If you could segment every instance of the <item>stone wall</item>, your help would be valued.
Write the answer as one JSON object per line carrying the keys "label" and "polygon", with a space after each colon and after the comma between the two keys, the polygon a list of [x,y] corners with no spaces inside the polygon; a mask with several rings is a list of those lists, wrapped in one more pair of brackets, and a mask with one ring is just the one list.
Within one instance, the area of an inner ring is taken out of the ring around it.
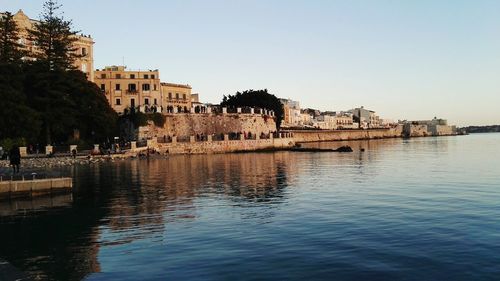
{"label": "stone wall", "polygon": [[272,138],[268,139],[246,140],[205,141],[191,142],[161,143],[155,144],[160,153],[177,154],[200,154],[223,153],[246,151],[254,151],[270,149],[280,149],[292,147],[295,143],[293,138]]}
{"label": "stone wall", "polygon": [[72,178],[55,178],[53,179],[37,179],[33,180],[11,181],[0,181],[0,197],[9,196],[13,197],[18,196],[25,196],[43,194],[54,192],[62,190],[66,190],[70,191],[72,188]]}
{"label": "stone wall", "polygon": [[429,125],[406,123],[404,126],[403,133],[405,137],[418,137],[435,136],[439,136],[456,135],[456,129],[454,126],[442,125]]}
{"label": "stone wall", "polygon": [[442,125],[432,125],[434,126],[429,126],[429,130],[432,135],[436,136],[451,135],[456,134],[456,128],[452,127],[454,126]]}
{"label": "stone wall", "polygon": [[187,113],[185,114],[165,114],[166,121],[163,127],[157,127],[151,122],[146,126],[139,128],[139,139],[144,139],[167,136],[176,136],[179,138],[197,135],[216,135],[240,132],[249,132],[260,135],[262,133],[267,134],[276,131],[276,124],[274,118],[266,115],[237,113],[215,114],[211,113],[203,114],[195,114]]}
{"label": "stone wall", "polygon": [[397,128],[383,129],[357,130],[303,130],[292,131],[293,137],[296,142],[307,142],[330,141],[357,140],[370,139],[395,138],[402,136],[402,127],[398,126]]}
{"label": "stone wall", "polygon": [[428,129],[428,126],[426,125],[414,125],[410,123],[405,123],[404,126],[403,132],[405,137],[423,137],[431,135],[431,134]]}

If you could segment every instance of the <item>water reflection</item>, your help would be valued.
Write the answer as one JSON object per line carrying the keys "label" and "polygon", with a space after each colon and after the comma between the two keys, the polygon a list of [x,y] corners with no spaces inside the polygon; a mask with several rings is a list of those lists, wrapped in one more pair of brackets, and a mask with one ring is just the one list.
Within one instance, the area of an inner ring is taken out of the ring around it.
{"label": "water reflection", "polygon": [[71,206],[73,199],[71,194],[55,194],[51,196],[43,196],[30,198],[26,198],[4,199],[0,200],[0,219],[7,219],[10,217],[22,215],[23,216],[27,216],[32,215],[36,213],[45,211],[56,208],[66,208]]}
{"label": "water reflection", "polygon": [[[258,154],[244,154],[197,156],[178,156],[168,159],[123,161],[96,165],[62,168],[61,173],[73,176],[76,180],[73,195],[3,202],[0,206],[1,221],[0,242],[0,255],[22,270],[37,278],[45,280],[79,280],[91,273],[101,271],[98,259],[99,248],[124,244],[140,239],[162,239],[167,224],[178,221],[192,221],[196,219],[199,201],[211,198],[222,200],[216,204],[229,204],[237,207],[248,208],[263,204],[269,204],[270,208],[285,201],[287,196],[286,189],[290,181],[295,180],[296,158],[288,153],[262,153]],[[247,215],[273,217],[272,211],[260,211]]]}

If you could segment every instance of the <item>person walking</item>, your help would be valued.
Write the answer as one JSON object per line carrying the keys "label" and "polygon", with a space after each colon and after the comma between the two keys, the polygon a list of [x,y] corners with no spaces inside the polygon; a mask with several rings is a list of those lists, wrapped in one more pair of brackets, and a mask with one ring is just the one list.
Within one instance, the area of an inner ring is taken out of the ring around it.
{"label": "person walking", "polygon": [[10,151],[9,156],[10,161],[10,165],[12,165],[14,175],[16,173],[19,173],[20,160],[21,158],[20,151],[18,146],[13,146]]}

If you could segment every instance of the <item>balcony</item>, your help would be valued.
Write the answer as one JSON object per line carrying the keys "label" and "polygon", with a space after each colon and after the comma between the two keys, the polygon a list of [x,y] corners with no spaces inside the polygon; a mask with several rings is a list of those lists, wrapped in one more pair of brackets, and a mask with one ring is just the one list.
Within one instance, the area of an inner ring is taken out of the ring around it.
{"label": "balcony", "polygon": [[137,95],[138,91],[135,89],[129,89],[125,91],[127,92],[126,93],[130,95]]}

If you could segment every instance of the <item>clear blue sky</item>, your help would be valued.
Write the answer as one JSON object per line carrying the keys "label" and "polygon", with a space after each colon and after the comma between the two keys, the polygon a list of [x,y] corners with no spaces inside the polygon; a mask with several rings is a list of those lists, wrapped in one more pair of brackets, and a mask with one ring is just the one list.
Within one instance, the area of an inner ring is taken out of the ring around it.
{"label": "clear blue sky", "polygon": [[[355,1],[311,0],[171,0],[128,1],[124,0],[60,0],[66,17],[73,20],[75,28],[92,35],[95,41],[95,68],[121,63],[124,56],[127,67],[135,69],[159,69],[162,81],[189,83],[205,102],[219,102],[223,94],[230,94],[238,90],[267,88],[276,96],[300,100],[301,106],[327,110],[344,110],[361,105],[377,111],[382,117],[394,119],[427,119],[436,116],[446,118],[457,125],[478,124],[500,124],[500,1],[420,0],[416,1],[376,0]],[[0,9],[15,12],[21,8],[31,17],[38,17],[44,0],[0,0]]]}

